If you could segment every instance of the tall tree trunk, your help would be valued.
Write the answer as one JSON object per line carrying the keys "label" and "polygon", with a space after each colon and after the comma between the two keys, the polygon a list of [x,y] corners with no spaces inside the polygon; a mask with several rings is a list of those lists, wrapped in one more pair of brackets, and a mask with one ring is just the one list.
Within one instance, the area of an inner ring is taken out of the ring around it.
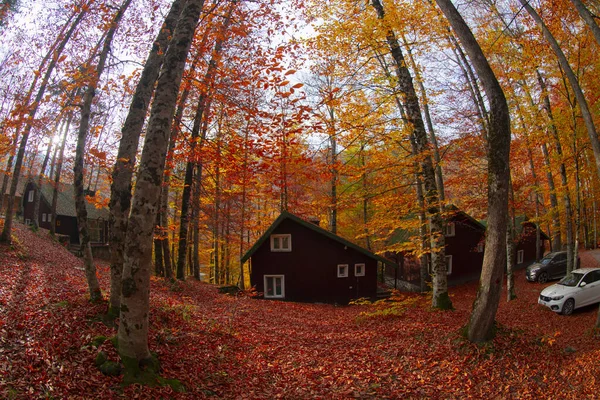
{"label": "tall tree trunk", "polygon": [[147,59],[131,103],[128,114],[121,131],[121,139],[112,176],[109,223],[111,262],[111,285],[109,307],[109,315],[118,316],[120,304],[124,243],[127,226],[127,218],[130,211],[132,179],[140,136],[161,66],[175,25],[186,0],[175,0],[172,5],[156,38]]}
{"label": "tall tree trunk", "polygon": [[162,178],[169,141],[169,135],[177,101],[177,96],[197,23],[204,4],[204,0],[189,0],[180,16],[161,69],[152,106],[133,197],[125,241],[122,290],[118,336],[118,350],[125,367],[124,383],[134,382],[142,378],[138,375],[148,366],[155,366],[148,348],[149,308],[149,284],[151,268],[152,246],[152,236],[160,193]]}
{"label": "tall tree trunk", "polygon": [[[220,62],[220,58],[225,38],[231,22],[233,12],[238,1],[232,1],[222,25],[204,77],[202,83],[202,87],[197,106],[190,138],[190,153],[192,158],[196,157],[197,147],[202,147],[205,137],[201,137],[198,146],[196,144],[198,138],[200,134],[202,124],[208,113],[208,107],[212,93],[216,70]],[[196,164],[193,160],[189,160],[186,165],[186,169],[183,193],[182,195],[180,227],[178,249],[177,278],[182,280],[185,279],[185,256],[188,248],[189,210],[192,185],[193,171]]]}
{"label": "tall tree trunk", "polygon": [[486,237],[484,257],[479,289],[467,329],[468,339],[473,342],[481,342],[491,339],[494,334],[495,318],[499,302],[504,270],[506,263],[506,242],[509,175],[510,131],[510,117],[505,95],[480,47],[469,28],[450,0],[435,0],[446,16],[464,47],[481,81],[490,105],[487,152],[488,168],[488,227]]}
{"label": "tall tree trunk", "polygon": [[87,8],[83,8],[71,25],[68,31],[62,36],[63,31],[58,35],[56,48],[53,46],[45,59],[50,58],[50,62],[47,68],[33,103],[30,106],[29,112],[17,154],[5,215],[5,221],[3,230],[0,236],[0,242],[11,242],[11,237],[14,203],[22,166],[29,136],[34,122],[37,111],[44,96],[48,83],[63,50],[81,21],[87,12]]}
{"label": "tall tree trunk", "polygon": [[[44,159],[38,175],[37,182],[37,189],[34,196],[34,205],[33,218],[32,220],[34,229],[39,229],[39,218],[41,195],[42,187],[46,168],[49,161],[52,148],[52,141],[50,141],[48,145]],[[61,117],[56,123],[54,131],[58,129],[61,121]]]}
{"label": "tall tree trunk", "polygon": [[543,35],[549,44],[558,59],[559,63],[565,74],[573,91],[581,112],[581,116],[585,124],[592,149],[595,158],[596,172],[600,178],[600,143],[592,115],[587,102],[577,78],[560,46],[535,9],[525,0],[519,0],[524,9],[526,10],[542,31]]}
{"label": "tall tree trunk", "polygon": [[412,51],[404,35],[402,35],[403,42],[407,52],[411,67],[415,74],[415,77],[420,93],[425,120],[430,141],[432,145],[433,154],[436,166],[435,167],[435,173],[436,183],[440,201],[443,203],[445,200],[445,193],[442,169],[441,164],[441,158],[437,139],[433,125],[429,106],[429,102],[426,90],[417,64],[412,53]]}
{"label": "tall tree trunk", "polygon": [[600,46],[600,28],[596,22],[595,18],[598,18],[592,14],[585,6],[581,0],[571,0],[578,12],[582,18],[586,23],[592,32],[596,41]]}
{"label": "tall tree trunk", "polygon": [[53,195],[52,200],[51,210],[52,220],[50,232],[53,237],[56,232],[56,222],[58,198],[59,185],[61,176],[64,159],[64,152],[67,140],[68,134],[73,118],[73,112],[69,110],[67,117],[66,124],[64,127],[64,131],[60,147],[54,179]]}
{"label": "tall tree trunk", "polygon": [[554,119],[549,98],[544,80],[538,69],[537,76],[544,102],[544,107],[548,117],[549,123],[549,128],[551,135],[554,140],[554,145],[555,151],[559,158],[559,169],[561,177],[561,181],[563,196],[563,200],[565,211],[566,244],[567,256],[567,274],[570,274],[573,268],[573,213],[569,191],[568,180],[562,149],[558,132]]}
{"label": "tall tree trunk", "polygon": [[99,301],[102,297],[101,291],[97,277],[90,242],[84,186],[84,159],[86,148],[86,142],[89,131],[89,124],[93,100],[95,96],[98,83],[103,72],[112,46],[112,41],[124,14],[133,0],[125,0],[116,13],[106,34],[102,50],[93,76],[89,77],[89,83],[87,88],[84,93],[79,127],[74,166],[74,183],[75,201],[80,244],[83,255],[84,266],[90,292],[90,299],[93,301]]}
{"label": "tall tree trunk", "polygon": [[517,238],[515,236],[516,231],[515,226],[514,192],[512,185],[512,180],[510,180],[510,188],[509,186],[511,201],[508,218],[506,244],[507,260],[506,268],[507,274],[507,301],[509,302],[516,299],[516,295],[514,281],[515,255],[515,250]]}
{"label": "tall tree trunk", "polygon": [[[386,28],[386,40],[395,63],[395,70],[398,81],[397,86],[402,99],[402,105],[406,115],[406,122],[414,138],[418,154],[421,155],[420,167],[425,190],[425,198],[428,217],[430,222],[431,258],[433,278],[433,287],[432,306],[441,309],[452,309],[452,304],[448,294],[447,281],[447,267],[445,257],[445,239],[443,229],[443,225],[433,163],[429,150],[427,135],[420,110],[419,101],[415,91],[411,75],[408,69],[400,46],[393,30]],[[372,0],[372,4],[380,21],[386,26],[384,8],[379,0]]]}

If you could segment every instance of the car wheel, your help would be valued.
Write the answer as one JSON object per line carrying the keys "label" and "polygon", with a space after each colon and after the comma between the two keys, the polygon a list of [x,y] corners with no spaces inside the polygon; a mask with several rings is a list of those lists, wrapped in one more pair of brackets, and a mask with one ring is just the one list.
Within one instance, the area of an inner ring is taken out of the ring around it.
{"label": "car wheel", "polygon": [[570,299],[566,300],[563,306],[561,313],[564,315],[570,315],[573,313],[574,309],[574,301],[573,299]]}
{"label": "car wheel", "polygon": [[539,283],[546,283],[548,280],[548,273],[546,272],[542,272],[538,277],[538,279],[537,279]]}

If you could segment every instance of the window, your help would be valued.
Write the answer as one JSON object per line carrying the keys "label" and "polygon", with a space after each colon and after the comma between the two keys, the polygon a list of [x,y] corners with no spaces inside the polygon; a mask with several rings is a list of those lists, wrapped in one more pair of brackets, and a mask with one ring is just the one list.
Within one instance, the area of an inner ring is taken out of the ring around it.
{"label": "window", "polygon": [[452,272],[452,255],[446,255],[446,261],[447,271],[447,275],[450,275]]}
{"label": "window", "polygon": [[517,264],[522,264],[524,261],[524,250],[518,250],[517,253]]}
{"label": "window", "polygon": [[291,239],[291,234],[274,234],[270,236],[271,252],[292,252]]}
{"label": "window", "polygon": [[42,222],[46,222],[46,214],[44,213],[42,213]]}
{"label": "window", "polygon": [[284,298],[285,296],[284,275],[264,275],[264,298]]}
{"label": "window", "polygon": [[484,242],[479,242],[477,246],[477,252],[480,253],[484,252]]}
{"label": "window", "polygon": [[446,231],[445,236],[450,237],[456,236],[455,235],[455,223],[451,222],[448,222],[446,226]]}
{"label": "window", "polygon": [[355,264],[354,268],[355,266],[354,274],[356,277],[361,276],[365,276],[365,264],[363,263],[359,263],[361,264]]}
{"label": "window", "polygon": [[34,190],[30,190],[28,193],[28,202],[33,202],[34,200]]}
{"label": "window", "polygon": [[25,219],[25,225],[31,225],[31,220],[29,219]]}
{"label": "window", "polygon": [[88,220],[88,230],[91,244],[92,243],[102,243],[102,237],[103,221],[101,220],[95,220],[92,219]]}
{"label": "window", "polygon": [[47,214],[47,220],[49,223],[52,222],[52,214]]}
{"label": "window", "polygon": [[337,266],[337,277],[339,278],[348,277],[348,264],[341,264]]}

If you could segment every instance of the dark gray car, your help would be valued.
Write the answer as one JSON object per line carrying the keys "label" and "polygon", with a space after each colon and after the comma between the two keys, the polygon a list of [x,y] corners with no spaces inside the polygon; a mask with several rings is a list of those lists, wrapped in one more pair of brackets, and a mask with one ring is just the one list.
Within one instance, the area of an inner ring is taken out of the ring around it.
{"label": "dark gray car", "polygon": [[[526,279],[531,282],[535,282],[544,283],[552,279],[557,279],[566,275],[567,261],[567,251],[560,251],[558,252],[553,252],[548,254],[537,263],[535,263],[527,267],[526,272]],[[577,269],[580,263],[578,258],[577,265],[573,267]]]}

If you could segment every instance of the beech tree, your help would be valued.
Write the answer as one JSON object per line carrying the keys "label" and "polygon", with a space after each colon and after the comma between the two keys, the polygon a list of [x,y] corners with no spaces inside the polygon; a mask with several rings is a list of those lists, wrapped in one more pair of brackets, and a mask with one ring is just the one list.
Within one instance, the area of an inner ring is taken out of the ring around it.
{"label": "beech tree", "polygon": [[149,310],[149,283],[151,270],[152,248],[152,236],[159,200],[160,190],[171,128],[179,89],[187,57],[204,3],[204,0],[189,0],[183,9],[179,18],[163,63],[157,84],[135,187],[127,229],[124,252],[124,260],[118,341],[119,353],[125,366],[125,383],[142,380],[157,372],[157,364],[153,360],[148,348]]}
{"label": "beech tree", "polygon": [[435,0],[450,23],[454,31],[463,45],[481,81],[489,103],[489,123],[487,147],[488,175],[488,217],[484,257],[479,289],[467,329],[467,337],[474,342],[481,342],[491,339],[494,334],[495,317],[499,303],[503,272],[506,265],[506,243],[509,177],[510,129],[510,118],[505,95],[479,45],[468,26],[450,0]]}

